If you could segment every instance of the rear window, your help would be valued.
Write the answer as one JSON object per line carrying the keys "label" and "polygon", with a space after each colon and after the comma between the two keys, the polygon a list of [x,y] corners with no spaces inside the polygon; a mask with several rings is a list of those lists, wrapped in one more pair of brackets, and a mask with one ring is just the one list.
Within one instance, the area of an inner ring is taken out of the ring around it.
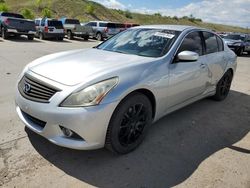
{"label": "rear window", "polygon": [[24,19],[24,17],[22,15],[13,13],[3,13],[0,15],[7,17],[17,18]]}
{"label": "rear window", "polygon": [[109,28],[125,28],[125,24],[117,23],[108,23],[107,26]]}
{"label": "rear window", "polygon": [[75,19],[66,19],[65,22],[65,24],[80,24],[79,20]]}
{"label": "rear window", "polygon": [[61,21],[53,20],[49,20],[48,22],[48,26],[55,26],[63,28],[62,22]]}

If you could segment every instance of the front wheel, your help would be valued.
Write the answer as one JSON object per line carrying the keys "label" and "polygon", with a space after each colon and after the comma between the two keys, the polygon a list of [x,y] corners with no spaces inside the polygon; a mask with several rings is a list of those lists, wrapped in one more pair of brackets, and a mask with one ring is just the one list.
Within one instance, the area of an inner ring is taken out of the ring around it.
{"label": "front wheel", "polygon": [[33,40],[34,38],[34,36],[32,36],[28,35],[27,38],[28,36],[28,40]]}
{"label": "front wheel", "polygon": [[113,114],[107,131],[105,147],[114,153],[123,154],[129,153],[140,145],[144,138],[148,128],[152,121],[152,107],[151,103],[148,98],[144,95],[140,93],[134,93],[125,98],[117,107]]}
{"label": "front wheel", "polygon": [[71,31],[68,31],[67,33],[67,37],[69,40],[73,40],[73,35]]}
{"label": "front wheel", "polygon": [[230,90],[232,80],[233,76],[231,72],[232,71],[227,71],[218,83],[216,87],[216,93],[213,97],[214,100],[221,101],[225,99],[227,97]]}
{"label": "front wheel", "polygon": [[239,48],[241,49],[238,49],[236,53],[238,57],[239,56],[242,56],[243,54],[243,50],[244,52],[243,48]]}
{"label": "front wheel", "polygon": [[7,29],[2,28],[1,33],[3,39],[7,39],[9,35],[7,31],[5,30]]}

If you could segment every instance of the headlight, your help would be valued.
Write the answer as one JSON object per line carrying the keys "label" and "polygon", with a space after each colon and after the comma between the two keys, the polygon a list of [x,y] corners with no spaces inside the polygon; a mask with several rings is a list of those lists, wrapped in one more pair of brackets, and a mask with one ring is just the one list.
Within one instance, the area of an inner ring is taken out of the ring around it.
{"label": "headlight", "polygon": [[79,107],[90,106],[99,104],[102,100],[107,94],[108,92],[116,86],[118,82],[118,78],[116,77],[106,80],[105,80],[90,86],[80,91],[73,93],[69,96],[62,102],[60,106],[65,107]]}

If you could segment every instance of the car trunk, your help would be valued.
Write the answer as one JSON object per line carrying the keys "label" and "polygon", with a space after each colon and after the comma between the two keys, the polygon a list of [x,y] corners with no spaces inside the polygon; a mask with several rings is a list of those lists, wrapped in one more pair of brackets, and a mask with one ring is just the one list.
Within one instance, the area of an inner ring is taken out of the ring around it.
{"label": "car trunk", "polygon": [[36,31],[35,30],[35,23],[32,21],[28,21],[23,19],[13,18],[7,18],[8,22],[7,26],[8,25],[11,28],[13,28],[20,32]]}

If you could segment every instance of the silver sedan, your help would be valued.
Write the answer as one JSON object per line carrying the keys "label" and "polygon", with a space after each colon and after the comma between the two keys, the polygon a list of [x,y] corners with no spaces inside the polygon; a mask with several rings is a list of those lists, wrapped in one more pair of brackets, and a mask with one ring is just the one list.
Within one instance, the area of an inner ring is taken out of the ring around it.
{"label": "silver sedan", "polygon": [[135,149],[143,140],[151,124],[167,114],[203,98],[210,97],[218,101],[224,100],[228,95],[233,77],[236,70],[236,55],[225,45],[220,37],[209,30],[186,26],[159,25],[161,26],[143,26],[132,28],[115,36],[92,49],[83,49],[58,53],[39,58],[26,66],[21,74],[17,84],[16,99],[16,109],[20,118],[29,129],[46,138],[53,143],[65,147],[83,150],[95,149],[105,147],[114,152],[121,154],[127,153]]}

